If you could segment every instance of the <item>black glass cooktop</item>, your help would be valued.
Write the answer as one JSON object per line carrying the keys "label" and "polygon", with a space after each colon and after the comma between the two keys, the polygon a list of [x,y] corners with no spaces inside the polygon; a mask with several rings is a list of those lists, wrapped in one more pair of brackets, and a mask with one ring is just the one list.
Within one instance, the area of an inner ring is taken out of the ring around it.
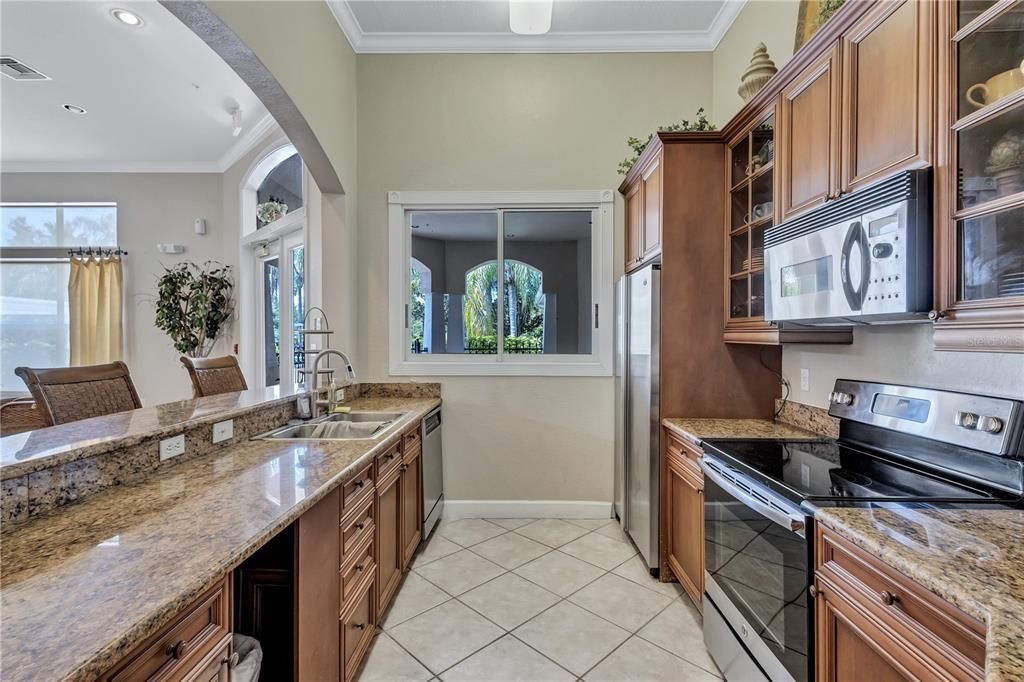
{"label": "black glass cooktop", "polygon": [[880,455],[851,447],[835,440],[808,441],[792,440],[711,440],[703,441],[708,454],[717,455],[726,463],[798,503],[807,500],[856,499],[914,501],[986,501],[1003,499],[1002,495],[916,469]]}

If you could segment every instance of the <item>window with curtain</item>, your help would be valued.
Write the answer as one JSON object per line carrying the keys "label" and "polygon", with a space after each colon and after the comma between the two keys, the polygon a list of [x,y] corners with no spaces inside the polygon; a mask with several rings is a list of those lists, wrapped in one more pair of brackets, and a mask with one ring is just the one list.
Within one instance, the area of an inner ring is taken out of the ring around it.
{"label": "window with curtain", "polygon": [[[0,389],[7,391],[23,391],[24,383],[13,373],[17,366],[44,367],[68,366],[72,363],[73,330],[69,287],[71,268],[69,248],[108,248],[117,246],[117,208],[115,203],[57,203],[37,204],[3,203],[0,207]],[[91,268],[79,277],[81,300],[91,300],[106,288],[120,289],[119,267],[116,279],[111,277],[115,268]],[[78,343],[85,352],[96,340],[103,344],[120,344],[120,339],[107,342],[104,330],[90,331],[76,324],[78,336],[88,336],[88,344]],[[81,317],[95,316],[96,309],[81,308]],[[120,326],[120,313],[118,309],[116,325]]]}

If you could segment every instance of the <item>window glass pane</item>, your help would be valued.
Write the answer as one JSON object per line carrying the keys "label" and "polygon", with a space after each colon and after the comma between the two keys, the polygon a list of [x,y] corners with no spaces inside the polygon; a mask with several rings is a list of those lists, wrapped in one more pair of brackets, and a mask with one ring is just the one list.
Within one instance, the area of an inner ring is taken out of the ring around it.
{"label": "window glass pane", "polygon": [[76,246],[113,246],[117,245],[116,224],[116,207],[81,207],[69,206],[63,208],[63,221],[64,227],[61,245]]}
{"label": "window glass pane", "polygon": [[[292,261],[292,318],[293,324],[294,354],[293,365],[297,370],[305,367],[305,356],[303,352],[305,348],[304,334],[299,334],[298,330],[302,329],[305,312],[304,247],[300,246],[291,249]],[[301,375],[297,378],[301,380]]]}
{"label": "window glass pane", "polygon": [[498,219],[496,212],[412,212],[408,214],[411,231],[410,292],[407,300],[410,350],[411,354],[494,354],[497,350],[497,307],[499,292],[497,271]]}
{"label": "window glass pane", "polygon": [[27,263],[5,262],[0,269],[0,365],[2,369],[1,390],[26,391],[24,383],[13,373],[17,366],[39,367],[60,367],[69,365],[67,297],[69,266],[66,262],[44,263]]}
{"label": "window glass pane", "polygon": [[0,246],[58,246],[57,235],[57,207],[0,206],[0,223],[3,227],[0,231]]}
{"label": "window glass pane", "polygon": [[[303,206],[302,177],[302,163],[299,154],[294,154],[280,163],[270,172],[257,189],[257,206],[269,202],[276,202],[285,206],[284,213],[292,212]],[[274,220],[263,221],[257,218],[257,230]]]}
{"label": "window glass pane", "polygon": [[274,258],[263,262],[264,314],[264,331],[265,369],[266,387],[280,384],[280,271],[278,259]]}
{"label": "window glass pane", "polygon": [[590,211],[507,211],[504,215],[504,321],[505,349],[507,354],[590,354],[592,350],[593,312],[592,293],[592,216]]}

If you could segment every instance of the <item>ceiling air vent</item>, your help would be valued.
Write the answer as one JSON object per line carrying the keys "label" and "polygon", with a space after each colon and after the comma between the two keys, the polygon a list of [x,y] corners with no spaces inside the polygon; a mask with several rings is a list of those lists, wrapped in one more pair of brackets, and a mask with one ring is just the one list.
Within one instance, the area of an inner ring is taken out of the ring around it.
{"label": "ceiling air vent", "polygon": [[51,80],[49,77],[39,72],[13,57],[6,55],[0,56],[0,71],[6,76],[14,80],[25,81]]}

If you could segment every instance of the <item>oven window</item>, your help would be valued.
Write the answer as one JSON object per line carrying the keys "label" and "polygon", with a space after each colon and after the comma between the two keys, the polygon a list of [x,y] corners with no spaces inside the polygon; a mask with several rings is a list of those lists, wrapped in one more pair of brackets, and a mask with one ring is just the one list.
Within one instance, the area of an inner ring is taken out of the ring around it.
{"label": "oven window", "polygon": [[774,655],[798,682],[808,680],[808,622],[807,599],[808,573],[807,543],[799,535],[770,521],[727,493],[710,479],[705,478],[705,570]]}
{"label": "oven window", "polygon": [[830,255],[781,268],[781,297],[788,297],[828,291],[832,289],[832,269],[833,257]]}

